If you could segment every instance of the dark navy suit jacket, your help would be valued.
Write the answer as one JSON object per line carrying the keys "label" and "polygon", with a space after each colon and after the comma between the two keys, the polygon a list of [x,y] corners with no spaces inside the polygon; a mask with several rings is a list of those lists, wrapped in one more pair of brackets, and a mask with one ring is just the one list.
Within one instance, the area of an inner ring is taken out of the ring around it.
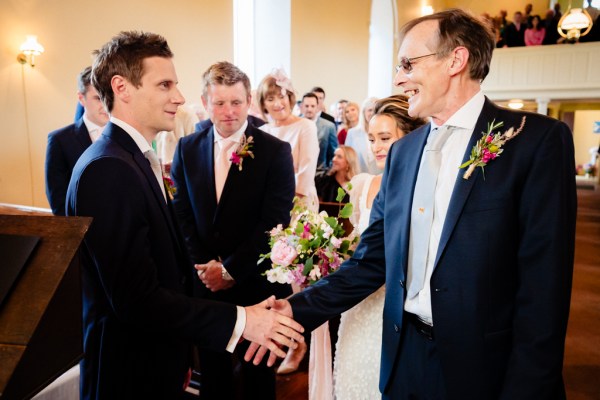
{"label": "dark navy suit jacket", "polygon": [[173,160],[171,172],[177,189],[174,200],[175,208],[185,236],[187,245],[194,263],[202,264],[212,260],[220,260],[236,282],[232,288],[211,293],[199,279],[195,279],[195,291],[198,296],[230,302],[241,305],[255,304],[274,294],[281,298],[291,294],[291,286],[270,282],[261,274],[271,266],[269,260],[257,265],[261,254],[269,252],[268,232],[278,224],[285,226],[289,223],[295,189],[294,171],[290,145],[248,124],[245,135],[253,138],[254,143],[252,149],[255,157],[244,159],[241,171],[234,163],[230,167],[220,200],[217,205],[214,172],[214,133],[212,127],[182,138],[179,142]]}
{"label": "dark navy suit jacket", "polygon": [[82,283],[83,287],[84,359],[81,364],[81,381],[82,399],[152,398],[168,399],[181,397],[185,374],[190,364],[190,345],[193,341],[216,350],[225,350],[236,322],[236,308],[232,305],[191,298],[191,264],[170,204],[166,202],[148,161],[130,136],[116,125],[109,123],[101,137],[81,156],[74,169],[67,196],[67,215],[94,217],[83,243]]}
{"label": "dark navy suit jacket", "polygon": [[92,143],[89,133],[81,116],[75,123],[52,132],[48,136],[45,167],[46,193],[53,214],[58,215],[65,215],[65,200],[68,186],[73,168],[81,155]]}
{"label": "dark navy suit jacket", "polygon": [[[470,152],[492,120],[504,122],[504,128],[519,127],[524,115],[526,119],[523,132],[504,146],[504,153],[485,167],[485,176],[478,167],[468,180],[463,179],[463,169],[459,172],[451,198],[430,283],[436,348],[439,352],[448,399],[560,399],[565,397],[561,373],[570,299],[574,250],[576,203],[573,138],[566,124],[541,115],[500,109],[486,100],[463,159],[468,160]],[[422,152],[430,127],[425,125],[394,144],[388,157],[380,191],[373,204],[369,228],[364,232],[353,258],[343,264],[340,270],[291,299],[295,319],[310,331],[325,320],[353,306],[386,283],[386,295],[383,317],[383,335],[380,388],[384,395],[397,381],[394,376],[402,330],[407,269],[411,204]]]}

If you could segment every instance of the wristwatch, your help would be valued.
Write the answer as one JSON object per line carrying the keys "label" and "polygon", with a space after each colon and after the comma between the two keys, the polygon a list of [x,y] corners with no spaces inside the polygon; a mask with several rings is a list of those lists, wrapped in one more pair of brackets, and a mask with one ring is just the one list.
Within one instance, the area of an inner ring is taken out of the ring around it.
{"label": "wristwatch", "polygon": [[229,281],[234,280],[233,278],[227,271],[223,265],[222,263],[221,265],[221,276],[223,280],[227,280]]}

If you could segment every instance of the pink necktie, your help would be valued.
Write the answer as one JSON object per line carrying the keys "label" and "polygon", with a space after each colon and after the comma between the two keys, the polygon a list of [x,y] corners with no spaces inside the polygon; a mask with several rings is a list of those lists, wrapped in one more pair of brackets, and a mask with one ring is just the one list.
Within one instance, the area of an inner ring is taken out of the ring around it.
{"label": "pink necktie", "polygon": [[219,149],[218,156],[215,160],[215,183],[217,203],[219,202],[231,164],[230,157],[231,159],[231,154],[236,143],[235,141],[228,139],[222,139],[217,142]]}

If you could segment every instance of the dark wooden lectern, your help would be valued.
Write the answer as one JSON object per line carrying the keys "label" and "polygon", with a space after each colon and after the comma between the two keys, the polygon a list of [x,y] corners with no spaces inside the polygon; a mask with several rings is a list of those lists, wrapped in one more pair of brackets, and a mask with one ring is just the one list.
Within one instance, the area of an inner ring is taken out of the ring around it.
{"label": "dark wooden lectern", "polygon": [[[30,215],[0,215],[0,233],[11,235],[38,236],[40,240],[0,309],[0,399],[29,399],[54,379],[76,364],[82,357],[82,313],[78,248],[91,222],[91,218]],[[0,208],[0,214],[7,214],[6,209]]]}

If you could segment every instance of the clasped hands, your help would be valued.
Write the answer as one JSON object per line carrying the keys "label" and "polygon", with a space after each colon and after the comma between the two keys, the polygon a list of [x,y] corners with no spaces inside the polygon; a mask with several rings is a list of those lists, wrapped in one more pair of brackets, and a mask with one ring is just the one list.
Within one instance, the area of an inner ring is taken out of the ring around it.
{"label": "clasped hands", "polygon": [[216,260],[212,260],[205,264],[195,264],[194,266],[197,271],[197,275],[204,285],[210,290],[214,292],[231,288],[235,284],[235,280],[227,280],[223,279],[222,270],[222,263]]}
{"label": "clasped hands", "polygon": [[304,342],[304,338],[302,334],[304,330],[302,326],[292,319],[293,315],[290,303],[286,300],[276,300],[274,295],[262,302],[253,306],[245,307],[246,313],[246,324],[242,336],[246,339],[252,342],[247,351],[244,358],[247,362],[253,360],[253,365],[258,365],[268,351],[270,352],[267,365],[272,366],[275,362],[277,357],[284,358],[287,354],[281,347],[286,346],[294,349],[298,347],[298,342]]}

